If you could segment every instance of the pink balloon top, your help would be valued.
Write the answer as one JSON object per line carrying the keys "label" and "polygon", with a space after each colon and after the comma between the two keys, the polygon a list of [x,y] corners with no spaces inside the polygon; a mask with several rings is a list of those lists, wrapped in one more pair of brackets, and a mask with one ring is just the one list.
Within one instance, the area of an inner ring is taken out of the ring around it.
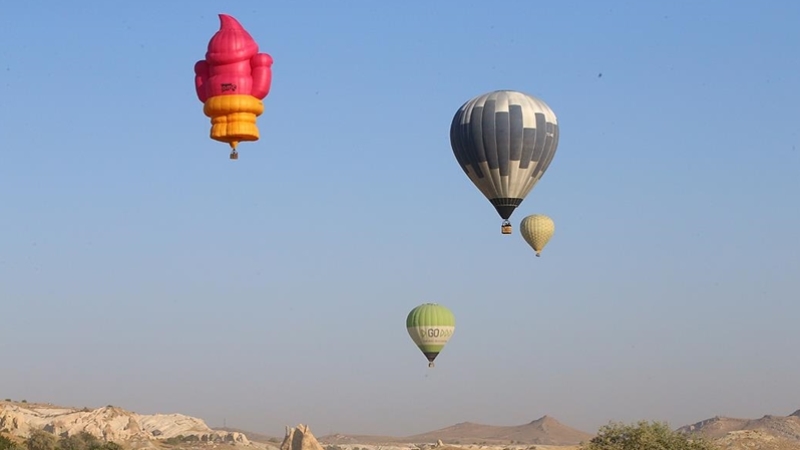
{"label": "pink balloon top", "polygon": [[205,103],[208,98],[221,95],[251,95],[262,100],[268,95],[272,79],[271,67],[274,59],[268,54],[259,52],[258,44],[234,17],[224,14],[219,14],[220,28],[209,41],[205,59],[195,63],[195,85],[199,100]]}

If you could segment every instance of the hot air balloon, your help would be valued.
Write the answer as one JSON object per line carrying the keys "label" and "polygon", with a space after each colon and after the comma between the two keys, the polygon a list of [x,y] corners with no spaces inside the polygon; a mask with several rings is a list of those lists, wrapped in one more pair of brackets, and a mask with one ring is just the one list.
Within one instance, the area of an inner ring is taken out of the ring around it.
{"label": "hot air balloon", "polygon": [[521,92],[509,90],[499,90],[477,96],[463,104],[454,115],[450,130],[451,147],[458,162],[468,177],[495,208],[503,221],[501,228],[502,234],[511,234],[512,228],[508,219],[542,177],[555,155],[559,138],[559,130],[556,115],[544,101]]}
{"label": "hot air balloon", "polygon": [[520,230],[522,235],[525,240],[536,252],[536,256],[539,257],[542,250],[547,244],[554,234],[555,228],[553,220],[546,215],[534,214],[523,218],[520,224]]}
{"label": "hot air balloon", "polygon": [[220,28],[210,40],[204,60],[197,61],[194,68],[196,93],[200,101],[204,103],[204,114],[211,119],[210,137],[215,140],[227,143],[231,146],[230,159],[238,159],[237,146],[239,142],[258,140],[260,136],[255,119],[264,112],[263,99],[269,94],[272,77],[271,67],[274,59],[268,54],[259,52],[259,48],[256,42],[237,20],[227,14],[219,14]]}
{"label": "hot air balloon", "polygon": [[411,338],[429,361],[428,367],[434,367],[434,361],[454,333],[455,319],[453,314],[447,307],[434,303],[425,303],[411,310],[407,317],[407,330]]}

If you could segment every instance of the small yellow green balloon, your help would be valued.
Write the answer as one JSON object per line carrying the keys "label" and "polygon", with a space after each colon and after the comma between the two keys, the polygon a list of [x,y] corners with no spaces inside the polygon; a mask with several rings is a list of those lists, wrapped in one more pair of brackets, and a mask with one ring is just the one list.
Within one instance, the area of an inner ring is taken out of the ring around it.
{"label": "small yellow green balloon", "polygon": [[534,214],[523,218],[520,224],[520,233],[525,240],[536,252],[537,257],[541,256],[541,252],[553,236],[555,229],[554,221],[548,216],[540,214]]}

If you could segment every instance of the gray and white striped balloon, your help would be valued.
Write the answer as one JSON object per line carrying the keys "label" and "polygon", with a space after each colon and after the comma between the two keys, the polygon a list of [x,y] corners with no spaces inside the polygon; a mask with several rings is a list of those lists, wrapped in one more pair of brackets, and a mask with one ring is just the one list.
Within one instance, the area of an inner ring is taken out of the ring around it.
{"label": "gray and white striped balloon", "polygon": [[456,113],[451,124],[450,134],[451,144],[455,157],[468,177],[495,207],[502,218],[507,220],[541,178],[553,159],[558,145],[559,131],[556,115],[544,101],[518,91],[499,90],[477,96],[463,104]]}

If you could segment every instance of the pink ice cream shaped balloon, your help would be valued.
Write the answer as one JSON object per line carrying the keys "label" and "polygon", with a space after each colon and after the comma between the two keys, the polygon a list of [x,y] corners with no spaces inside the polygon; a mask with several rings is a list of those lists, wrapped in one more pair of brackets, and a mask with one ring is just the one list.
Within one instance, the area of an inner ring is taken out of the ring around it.
{"label": "pink ice cream shaped balloon", "polygon": [[212,119],[210,137],[218,141],[229,143],[232,149],[231,159],[238,159],[236,149],[238,142],[259,140],[259,134],[256,124],[256,117],[263,113],[263,99],[269,94],[272,78],[271,67],[274,59],[268,54],[259,52],[257,43],[238,21],[229,15],[219,14],[220,22],[220,29],[209,41],[205,59],[195,63],[195,83],[197,95],[200,101],[204,103],[204,114]]}

